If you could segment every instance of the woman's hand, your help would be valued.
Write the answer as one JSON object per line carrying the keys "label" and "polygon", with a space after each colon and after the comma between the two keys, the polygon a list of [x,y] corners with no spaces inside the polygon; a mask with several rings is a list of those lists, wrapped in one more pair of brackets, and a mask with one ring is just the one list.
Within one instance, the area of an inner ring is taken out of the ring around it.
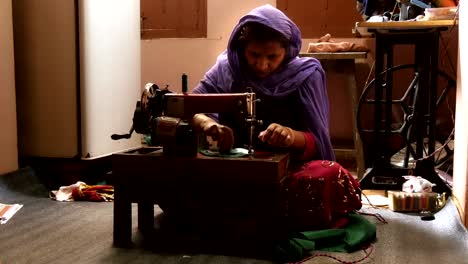
{"label": "woman's hand", "polygon": [[260,132],[259,137],[260,140],[269,144],[276,147],[289,147],[294,144],[295,140],[295,131],[288,127],[283,126],[276,123],[271,123],[266,130]]}
{"label": "woman's hand", "polygon": [[226,152],[232,149],[232,148],[234,144],[234,138],[232,129],[226,126],[219,124],[215,122],[210,124],[203,127],[204,134],[211,137],[213,141],[216,141],[220,152]]}
{"label": "woman's hand", "polygon": [[232,129],[226,126],[220,124],[215,121],[209,117],[203,114],[196,114],[193,119],[193,123],[197,131],[201,132],[207,136],[210,136],[213,140],[217,142],[217,146],[220,152],[226,152],[232,149],[234,142],[234,135]]}

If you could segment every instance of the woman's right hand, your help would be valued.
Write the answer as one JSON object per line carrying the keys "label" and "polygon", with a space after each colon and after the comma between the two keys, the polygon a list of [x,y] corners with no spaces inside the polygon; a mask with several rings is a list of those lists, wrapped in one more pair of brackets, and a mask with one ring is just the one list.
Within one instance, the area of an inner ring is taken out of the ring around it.
{"label": "woman's right hand", "polygon": [[216,142],[220,152],[226,152],[232,149],[234,142],[234,134],[231,128],[225,126],[218,123],[214,120],[207,116],[203,114],[196,114],[193,119],[193,123],[197,131],[201,132],[207,136],[209,136]]}
{"label": "woman's right hand", "polygon": [[226,126],[222,125],[219,124],[215,122],[203,128],[204,134],[211,137],[213,141],[216,141],[220,152],[227,152],[232,149],[232,148],[234,144],[234,137],[232,129]]}

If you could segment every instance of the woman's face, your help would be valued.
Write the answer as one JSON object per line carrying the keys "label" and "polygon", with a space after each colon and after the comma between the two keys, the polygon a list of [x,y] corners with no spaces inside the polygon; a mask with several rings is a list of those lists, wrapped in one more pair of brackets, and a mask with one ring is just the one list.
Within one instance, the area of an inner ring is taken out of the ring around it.
{"label": "woman's face", "polygon": [[268,42],[251,42],[247,44],[245,50],[244,55],[246,59],[250,71],[256,76],[260,78],[264,78],[268,76],[276,70],[277,70],[282,63],[285,57],[286,49],[282,47],[280,42],[276,41],[270,41]]}

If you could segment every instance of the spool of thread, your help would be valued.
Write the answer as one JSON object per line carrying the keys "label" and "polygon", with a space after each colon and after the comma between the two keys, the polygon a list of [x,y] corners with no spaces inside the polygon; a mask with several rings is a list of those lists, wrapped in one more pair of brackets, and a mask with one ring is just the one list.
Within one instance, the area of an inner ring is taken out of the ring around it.
{"label": "spool of thread", "polygon": [[185,73],[183,74],[182,75],[182,93],[187,93],[188,91],[188,77]]}
{"label": "spool of thread", "polygon": [[411,193],[399,191],[388,191],[389,202],[389,206],[390,210],[395,211],[407,211],[411,212],[424,211],[437,211],[438,207],[438,193],[431,192],[431,193],[426,192],[418,193]]}

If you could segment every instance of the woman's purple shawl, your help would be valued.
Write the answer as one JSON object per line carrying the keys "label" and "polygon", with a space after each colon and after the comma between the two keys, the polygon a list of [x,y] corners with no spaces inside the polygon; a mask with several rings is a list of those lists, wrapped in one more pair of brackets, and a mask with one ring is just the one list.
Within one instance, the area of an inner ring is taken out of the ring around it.
{"label": "woman's purple shawl", "polygon": [[[313,58],[298,58],[302,43],[300,30],[284,13],[269,4],[254,9],[249,13],[241,18],[231,34],[227,50],[219,56],[215,65],[211,68],[193,91],[193,93],[226,93],[239,92],[234,90],[233,85],[245,87],[252,87],[255,93],[278,98],[284,97],[297,90],[299,95],[298,102],[303,105],[305,120],[302,126],[314,135],[319,155],[317,159],[331,160],[335,159],[329,135],[329,104],[327,95],[325,74],[319,61]],[[242,65],[240,58],[243,54],[238,54],[237,41],[241,29],[247,22],[256,22],[261,23],[282,33],[290,42],[284,64],[275,72],[262,80],[256,80],[249,77]]]}

